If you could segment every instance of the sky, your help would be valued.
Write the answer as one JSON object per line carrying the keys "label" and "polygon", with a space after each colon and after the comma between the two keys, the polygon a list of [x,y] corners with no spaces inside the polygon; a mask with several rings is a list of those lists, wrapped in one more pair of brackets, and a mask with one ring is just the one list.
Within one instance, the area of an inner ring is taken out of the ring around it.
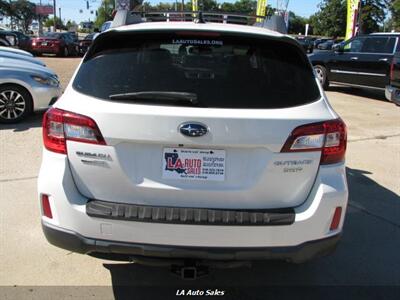
{"label": "sky", "polygon": [[[86,9],[86,0],[56,0],[57,12],[58,16],[59,7],[61,7],[61,13],[62,19],[69,20],[73,20],[78,23],[82,21],[94,20],[95,15],[90,13],[90,11],[95,12],[101,3],[101,0],[89,0],[90,6],[91,6],[89,10]],[[288,9],[292,11],[298,15],[305,17],[309,16],[317,11],[317,4],[321,2],[320,0],[289,0],[289,5]],[[267,0],[272,7],[276,7],[277,3],[277,0]],[[42,4],[52,4],[54,0],[41,0]],[[148,0],[151,4],[155,4],[160,2],[160,0]],[[219,2],[232,2],[235,0],[216,0]],[[161,2],[174,2],[176,1],[170,0],[161,0]],[[41,2],[38,0],[29,0],[36,3]],[[79,12],[82,10],[82,13]]]}

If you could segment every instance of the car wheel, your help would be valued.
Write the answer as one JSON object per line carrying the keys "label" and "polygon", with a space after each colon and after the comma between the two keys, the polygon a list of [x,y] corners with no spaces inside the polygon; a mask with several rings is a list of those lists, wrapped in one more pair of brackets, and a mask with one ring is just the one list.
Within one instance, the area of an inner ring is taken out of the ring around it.
{"label": "car wheel", "polygon": [[20,86],[11,84],[0,86],[0,123],[15,123],[20,121],[30,114],[31,114],[33,105],[32,98],[27,90]]}
{"label": "car wheel", "polygon": [[327,73],[326,68],[320,65],[315,65],[317,66],[314,66],[315,73],[317,78],[320,82],[323,88],[326,89],[329,87],[329,81],[327,77]]}

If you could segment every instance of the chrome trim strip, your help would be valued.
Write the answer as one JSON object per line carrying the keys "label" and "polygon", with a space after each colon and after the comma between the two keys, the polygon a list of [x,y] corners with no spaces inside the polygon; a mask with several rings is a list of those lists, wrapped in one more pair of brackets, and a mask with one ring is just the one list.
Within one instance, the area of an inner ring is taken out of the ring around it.
{"label": "chrome trim strip", "polygon": [[355,87],[370,89],[382,91],[385,91],[385,88],[372,87],[370,86],[360,85],[348,83],[332,81],[329,82],[332,84],[344,86]]}
{"label": "chrome trim strip", "polygon": [[393,52],[393,56],[397,51],[396,52],[398,45],[399,41],[399,37],[397,37],[396,40]]}
{"label": "chrome trim strip", "polygon": [[332,74],[333,73],[346,74],[358,75],[373,76],[384,77],[388,76],[386,74],[376,73],[361,72],[349,71],[339,70],[335,69],[331,69]]}

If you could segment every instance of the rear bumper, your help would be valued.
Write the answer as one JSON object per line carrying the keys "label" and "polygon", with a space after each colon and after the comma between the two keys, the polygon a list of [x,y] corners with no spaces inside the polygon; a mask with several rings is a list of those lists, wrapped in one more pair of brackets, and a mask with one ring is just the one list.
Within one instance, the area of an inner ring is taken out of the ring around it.
{"label": "rear bumper", "polygon": [[60,50],[60,48],[58,47],[52,47],[44,48],[36,47],[32,47],[31,51],[35,53],[53,54],[58,54]]}
{"label": "rear bumper", "polygon": [[54,104],[54,103],[59,97],[62,94],[61,87],[55,87],[42,85],[35,82],[33,82],[31,86],[31,92],[33,99],[34,102],[33,107],[34,111],[39,111],[47,109],[50,105]]}
{"label": "rear bumper", "polygon": [[[75,238],[69,242],[73,245],[85,245],[77,247],[63,243],[58,243],[47,234],[49,241],[57,246],[71,250],[86,253],[86,250],[79,250],[87,244],[94,246],[89,250],[94,251],[105,241],[110,245],[130,244],[137,245],[159,245],[166,248],[175,247],[187,248],[242,249],[273,249],[279,252],[279,249],[295,249],[310,241],[321,240],[335,236],[341,233],[346,211],[348,195],[345,167],[343,163],[335,165],[321,166],[313,187],[304,203],[294,208],[294,221],[286,225],[276,225],[264,224],[260,225],[190,224],[175,224],[156,222],[146,222],[142,220],[132,220],[89,215],[87,207],[89,199],[81,194],[76,188],[66,156],[44,150],[42,165],[38,181],[38,194],[48,194],[52,214],[52,219],[42,216],[42,221],[46,226],[83,237],[87,243]],[[342,207],[342,213],[339,226],[332,231],[330,227],[336,207]],[[273,257],[275,253],[259,257]],[[107,249],[112,246],[108,246],[102,249]]]}
{"label": "rear bumper", "polygon": [[284,260],[299,263],[321,256],[328,254],[334,251],[340,239],[340,234],[335,235],[328,238],[306,242],[300,245],[285,247],[186,247],[182,246],[130,243],[116,241],[87,238],[75,232],[55,227],[55,226],[42,222],[43,231],[48,241],[52,244],[56,246],[73,252],[85,254],[107,254],[100,256],[113,259],[113,255],[126,256],[127,259],[132,256],[139,256],[170,259],[180,259],[185,258],[226,261],[233,260]]}
{"label": "rear bumper", "polygon": [[400,105],[400,89],[397,88],[389,85],[390,86],[386,86],[385,93],[385,97],[386,95],[387,100],[391,101],[398,105]]}

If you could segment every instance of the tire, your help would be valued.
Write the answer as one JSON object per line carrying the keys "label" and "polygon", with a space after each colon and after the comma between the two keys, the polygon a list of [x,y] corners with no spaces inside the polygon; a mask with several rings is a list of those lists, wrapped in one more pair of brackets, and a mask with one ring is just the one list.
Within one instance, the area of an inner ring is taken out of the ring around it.
{"label": "tire", "polygon": [[22,120],[32,113],[33,107],[33,101],[31,96],[29,92],[24,88],[18,85],[12,84],[6,84],[1,86],[0,87],[0,123],[16,123]]}
{"label": "tire", "polygon": [[58,55],[58,56],[63,57],[68,57],[69,55],[69,51],[67,47],[63,47],[60,51]]}
{"label": "tire", "polygon": [[317,79],[319,80],[321,84],[324,89],[325,90],[329,88],[329,81],[327,76],[327,72],[325,67],[321,65],[315,65],[314,68],[316,75]]}

